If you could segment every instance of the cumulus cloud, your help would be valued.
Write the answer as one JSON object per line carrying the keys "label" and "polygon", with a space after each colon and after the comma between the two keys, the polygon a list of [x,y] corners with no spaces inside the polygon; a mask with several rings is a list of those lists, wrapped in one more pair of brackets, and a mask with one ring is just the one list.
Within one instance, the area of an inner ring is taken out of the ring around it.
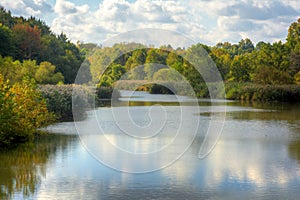
{"label": "cumulus cloud", "polygon": [[254,23],[253,21],[245,19],[241,19],[238,17],[227,17],[223,16],[218,18],[218,27],[222,30],[226,32],[228,31],[233,32],[244,32],[258,30],[262,28],[262,25],[260,24]]}
{"label": "cumulus cloud", "polygon": [[55,6],[55,11],[58,16],[54,20],[51,27],[57,32],[63,31],[68,33],[73,40],[95,41],[100,42],[110,36],[120,33],[141,28],[160,28],[188,33],[193,29],[201,25],[188,26],[188,7],[186,7],[177,1],[169,0],[171,1],[157,1],[139,0],[132,2],[124,0],[105,0],[99,4],[98,10],[94,11],[89,10],[87,5],[76,5],[68,1],[57,0]]}
{"label": "cumulus cloud", "polygon": [[227,41],[236,43],[243,38],[248,37],[255,42],[263,40],[270,42],[285,39],[289,25],[300,17],[300,1],[294,0],[203,0],[200,1],[192,0],[181,1],[177,0],[103,0],[98,4],[90,3],[96,1],[82,1],[81,5],[78,1],[68,0],[56,0],[54,5],[50,5],[47,0],[1,0],[0,4],[11,11],[16,15],[23,15],[27,16],[32,15],[45,19],[45,16],[52,15],[51,20],[47,22],[55,33],[65,32],[72,41],[80,41],[100,43],[104,40],[116,34],[141,28],[161,28],[182,33],[198,42],[214,45],[218,42],[222,42]]}
{"label": "cumulus cloud", "polygon": [[85,4],[85,5],[80,6],[76,6],[75,4],[68,1],[60,0],[56,0],[56,5],[55,3],[54,11],[60,15],[78,14],[82,14],[86,13],[89,9],[89,6]]}
{"label": "cumulus cloud", "polygon": [[21,15],[26,17],[31,16],[35,16],[42,17],[42,15],[46,14],[53,11],[51,10],[53,10],[51,5],[47,3],[47,0],[1,0],[0,5],[4,7],[8,10],[12,10],[14,15]]}
{"label": "cumulus cloud", "polygon": [[209,1],[198,1],[200,2],[191,1],[190,5],[203,9],[206,15],[214,19],[218,23],[212,29],[216,33],[220,32],[225,34],[214,34],[214,37],[208,36],[211,42],[216,41],[226,41],[228,35],[232,35],[228,41],[235,42],[243,38],[247,37],[251,39],[255,42],[262,41],[272,42],[285,39],[289,25],[300,16],[300,1],[282,0],[283,1],[275,0],[264,1],[256,0],[213,0]]}
{"label": "cumulus cloud", "polygon": [[285,5],[279,1],[259,1],[261,2],[253,1],[245,1],[247,2],[240,1],[240,2],[229,6],[224,9],[220,10],[218,14],[222,16],[237,16],[242,19],[266,20],[269,19],[276,18],[279,16],[295,16],[298,14],[296,10],[290,6],[289,5]]}

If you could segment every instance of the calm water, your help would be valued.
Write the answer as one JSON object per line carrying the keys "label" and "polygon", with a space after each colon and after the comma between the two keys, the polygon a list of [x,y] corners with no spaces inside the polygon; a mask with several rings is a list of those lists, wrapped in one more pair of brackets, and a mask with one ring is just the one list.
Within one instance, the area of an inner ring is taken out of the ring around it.
{"label": "calm water", "polygon": [[[164,161],[178,154],[181,147],[189,143],[187,137],[179,136],[180,140],[176,142],[176,147],[165,151],[156,159],[146,160],[140,160],[123,157],[117,151],[112,150],[103,143],[103,135],[93,132],[93,126],[87,122],[87,134],[76,135],[74,123],[62,123],[46,128],[53,134],[37,138],[34,143],[25,144],[14,150],[4,152],[0,152],[0,199],[151,199],[282,199],[299,199],[300,193],[300,104],[246,104],[234,102],[215,101],[215,107],[221,108],[227,105],[226,121],[221,136],[212,152],[202,160],[198,158],[199,149],[203,141],[208,122],[213,116],[224,115],[220,112],[211,112],[209,102],[203,99],[200,103],[200,112],[195,110],[190,120],[199,120],[200,128],[190,147],[175,163],[157,171],[139,174],[123,173],[106,166],[110,161],[115,163],[124,170],[139,169],[146,166],[156,167],[164,165]],[[165,115],[155,108],[162,106],[166,114],[174,117],[167,117],[166,123],[169,128],[163,130],[164,135],[158,138],[151,137],[151,142],[144,140],[140,143],[136,144],[132,138],[122,135],[114,124],[109,113],[112,108],[108,106],[99,108],[89,114],[87,121],[91,120],[96,116],[100,119],[100,123],[112,143],[130,151],[142,153],[153,151],[168,144],[172,138],[172,134],[177,128],[179,101],[187,108],[193,108],[191,99],[184,97],[175,100],[174,96],[151,95],[144,93],[137,93],[129,100],[124,92],[122,102],[115,110],[119,111],[128,107],[133,121],[141,126],[147,126],[149,121],[154,120],[155,124],[165,120]],[[154,108],[151,115],[145,114],[145,110],[150,107]],[[101,156],[108,161],[103,164],[97,160]],[[183,126],[185,132],[190,132],[189,127]],[[124,124],[129,123],[125,118],[121,118]],[[140,133],[147,137],[152,133]],[[99,153],[107,150],[107,154],[103,155]]]}

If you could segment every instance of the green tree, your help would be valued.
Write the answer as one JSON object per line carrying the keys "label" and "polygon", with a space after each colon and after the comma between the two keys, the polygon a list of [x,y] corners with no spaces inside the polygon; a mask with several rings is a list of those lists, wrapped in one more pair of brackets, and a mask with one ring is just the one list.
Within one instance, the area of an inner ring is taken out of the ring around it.
{"label": "green tree", "polygon": [[97,48],[90,56],[86,57],[90,64],[90,69],[93,83],[97,83],[99,82],[99,78],[104,72],[106,67],[110,64],[111,60],[110,56],[109,55],[110,48],[108,47],[104,47],[106,48]]}
{"label": "green tree", "polygon": [[299,85],[300,85],[300,71],[297,73],[296,74],[294,77],[294,82]]}
{"label": "green tree", "polygon": [[135,67],[129,72],[131,72],[131,76],[130,78],[134,80],[144,80],[146,78],[146,74],[144,70],[144,66],[142,64],[141,66]]}
{"label": "green tree", "polygon": [[51,63],[56,66],[56,71],[61,73],[64,77],[66,83],[71,84],[69,83],[74,83],[77,73],[80,67],[84,60],[84,58],[82,54],[76,45],[72,43],[67,39],[66,35],[62,33],[58,36],[52,35],[46,35],[42,37],[43,50],[38,61],[38,62],[47,61]]}
{"label": "green tree", "polygon": [[[35,74],[39,66],[38,66],[36,61],[34,60],[23,60],[22,64],[21,69],[20,69],[17,71],[21,74],[21,78],[24,78],[22,77],[26,76],[30,78],[35,78]],[[20,81],[23,79],[18,80]]]}
{"label": "green tree", "polygon": [[166,60],[166,64],[170,67],[171,67],[176,70],[180,73],[183,73],[183,60],[182,56],[179,55],[175,52],[170,52],[168,55],[167,59]]}
{"label": "green tree", "polygon": [[238,52],[239,54],[250,53],[254,50],[254,46],[252,41],[248,38],[244,39],[243,39],[239,42],[238,47]]}
{"label": "green tree", "polygon": [[289,28],[288,31],[287,40],[286,38],[287,42],[287,46],[288,45],[290,49],[294,49],[300,42],[300,17],[297,21],[297,22],[292,23]]}
{"label": "green tree", "polygon": [[[283,44],[280,42],[276,42],[272,44],[268,43],[260,42],[257,46],[254,52],[252,52],[252,57],[256,59],[251,59],[251,67],[253,71],[253,81],[257,83],[266,84],[281,82],[282,83],[289,83],[292,78],[289,74],[289,54],[285,44]],[[263,80],[259,80],[259,78],[262,79]]]}
{"label": "green tree", "polygon": [[[213,82],[215,77],[215,75],[219,72],[213,72],[211,66],[213,63],[208,59],[209,57],[207,52],[203,47],[203,45],[202,45],[198,43],[198,44],[192,46],[186,50],[186,55],[187,60],[184,60],[183,69],[183,74],[195,89],[199,86],[196,85],[202,84],[204,81],[204,78],[206,82]],[[198,70],[194,67],[197,66]]]}
{"label": "green tree", "polygon": [[168,67],[164,65],[166,65],[166,55],[165,51],[157,49],[151,48],[147,51],[147,57],[146,57],[144,70],[146,74],[147,80],[152,80],[153,78],[154,73],[163,68],[164,68]]}
{"label": "green tree", "polygon": [[229,73],[232,60],[230,54],[225,49],[221,48],[220,48],[215,47],[211,49],[211,51],[210,55],[213,60],[215,63],[221,75],[223,80],[225,80],[228,76]]}
{"label": "green tree", "polygon": [[290,53],[290,73],[293,77],[299,70],[300,72],[300,18],[297,20],[298,21],[291,24],[288,30],[287,41],[286,45]]}
{"label": "green tree", "polygon": [[175,70],[176,69],[168,68],[165,68],[161,69],[155,73],[154,74],[153,78],[154,80],[167,81],[174,82],[178,81],[182,81],[182,75]]}
{"label": "green tree", "polygon": [[110,65],[103,75],[98,79],[100,79],[99,86],[112,86],[114,82],[118,81],[122,76],[126,72],[125,67],[119,64],[113,63],[114,64]]}
{"label": "green tree", "polygon": [[48,62],[42,62],[39,66],[35,60],[23,60],[23,62],[17,61],[19,60],[13,61],[11,57],[6,57],[2,58],[0,55],[0,72],[6,80],[10,80],[10,83],[13,84],[17,82],[21,82],[22,81],[24,77],[29,77],[27,78],[35,79],[37,83],[42,84],[56,84],[59,82],[63,82],[64,78],[60,72],[55,73],[55,66]]}
{"label": "green tree", "polygon": [[252,69],[251,68],[251,61],[252,59],[250,54],[248,53],[246,54],[235,56],[232,62],[229,75],[230,78],[229,79],[230,81],[241,82],[250,82],[251,78]]}
{"label": "green tree", "polygon": [[300,72],[300,42],[299,45],[298,43],[292,51],[291,50],[290,57],[290,68],[289,66],[290,73],[292,76],[296,74],[299,70]]}
{"label": "green tree", "polygon": [[8,27],[4,26],[0,23],[0,55],[5,56],[13,56],[14,54],[14,50],[13,34],[11,30]]}
{"label": "green tree", "polygon": [[75,52],[71,50],[65,50],[65,55],[61,56],[60,57],[58,63],[58,64],[53,63],[57,68],[55,69],[59,72],[64,76],[65,82],[66,83],[71,84],[69,83],[74,83],[77,73],[82,63],[82,59],[78,57],[79,53],[79,50],[77,53],[77,51]]}
{"label": "green tree", "polygon": [[64,79],[63,75],[59,72],[55,73],[55,66],[48,62],[42,62],[37,69],[34,76],[37,83],[42,84],[56,84],[64,81]]}
{"label": "green tree", "polygon": [[125,65],[126,70],[128,70],[128,71],[134,68],[135,67],[143,65],[145,62],[147,53],[147,49],[138,49],[132,52],[132,56],[127,59],[127,61]]}
{"label": "green tree", "polygon": [[159,71],[161,69],[166,68],[166,66],[161,64],[149,63],[147,64],[145,64],[144,69],[146,75],[146,79],[148,80],[152,80],[155,73]]}
{"label": "green tree", "polygon": [[287,72],[281,71],[271,66],[259,66],[261,67],[257,68],[253,78],[253,81],[258,84],[291,84],[293,81],[289,74]]}
{"label": "green tree", "polygon": [[24,74],[20,73],[22,68],[22,64],[21,62],[17,60],[18,61],[13,61],[12,57],[2,57],[0,54],[0,74],[2,74],[3,75],[5,80],[10,80],[10,83],[13,84],[16,82],[20,81],[23,79],[23,75]]}
{"label": "green tree", "polygon": [[15,19],[12,16],[10,11],[6,11],[4,8],[0,6],[0,23],[4,24],[3,25],[8,27],[11,28],[13,27],[15,23]]}
{"label": "green tree", "polygon": [[233,57],[239,54],[239,46],[236,44],[232,44],[228,42],[223,42],[225,43],[219,43],[215,46],[218,48],[224,49],[226,51],[230,54],[231,59],[235,58]]}

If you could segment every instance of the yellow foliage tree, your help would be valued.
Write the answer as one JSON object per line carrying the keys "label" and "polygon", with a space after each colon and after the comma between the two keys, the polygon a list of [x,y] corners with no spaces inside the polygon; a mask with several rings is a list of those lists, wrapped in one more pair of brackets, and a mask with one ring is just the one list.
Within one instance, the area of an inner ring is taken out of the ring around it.
{"label": "yellow foliage tree", "polygon": [[3,146],[9,145],[15,142],[23,141],[33,137],[36,129],[41,127],[49,123],[53,118],[53,114],[49,113],[46,106],[46,102],[42,98],[40,93],[36,88],[34,83],[32,80],[24,79],[21,83],[16,83],[11,86],[7,80],[6,82],[0,73],[0,114],[0,147]]}

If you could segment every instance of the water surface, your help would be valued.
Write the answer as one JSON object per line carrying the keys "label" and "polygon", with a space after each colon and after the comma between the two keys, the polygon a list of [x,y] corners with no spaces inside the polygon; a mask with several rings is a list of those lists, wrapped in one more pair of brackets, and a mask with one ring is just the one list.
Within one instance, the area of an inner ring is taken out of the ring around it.
{"label": "water surface", "polygon": [[[223,115],[217,112],[212,113],[210,107],[211,103],[206,100],[200,100],[200,112],[193,115],[194,119],[199,118],[203,125],[189,149],[175,163],[155,172],[140,174],[123,173],[108,167],[97,160],[89,153],[76,133],[74,122],[62,123],[50,126],[46,129],[54,134],[38,137],[35,142],[22,145],[14,150],[0,152],[0,199],[146,199],[285,199],[298,199],[300,194],[300,104],[254,104],[225,101],[215,101],[214,107],[227,105],[226,120],[222,134],[217,144],[211,153],[203,159],[198,159],[198,154],[204,135],[201,131],[206,128],[205,124],[215,115]],[[187,108],[191,102],[187,97],[183,97],[178,100],[173,96],[151,95],[142,92],[133,94],[136,95],[130,99],[123,93],[123,101],[125,106],[129,102],[133,116],[140,120],[141,125],[149,120],[142,110],[157,104],[165,106],[168,112],[177,112],[179,102],[184,102]],[[173,131],[169,131],[162,140],[133,147],[131,141],[127,140],[112,126],[107,126],[111,132],[111,139],[125,148],[129,146],[136,151],[145,151],[167,143]],[[119,159],[119,155],[109,152],[111,159],[120,160],[122,166],[138,166],[144,164],[135,160],[129,160],[125,163],[123,159]],[[101,135],[93,133],[86,136],[94,141],[101,140]],[[95,114],[109,111],[110,107],[96,108]],[[166,158],[176,154],[176,149],[164,153]],[[185,143],[178,142],[178,149]],[[105,122],[112,124],[108,116]],[[153,159],[153,163],[163,161]],[[164,116],[153,114],[157,118]],[[119,109],[124,109],[121,104]]]}

